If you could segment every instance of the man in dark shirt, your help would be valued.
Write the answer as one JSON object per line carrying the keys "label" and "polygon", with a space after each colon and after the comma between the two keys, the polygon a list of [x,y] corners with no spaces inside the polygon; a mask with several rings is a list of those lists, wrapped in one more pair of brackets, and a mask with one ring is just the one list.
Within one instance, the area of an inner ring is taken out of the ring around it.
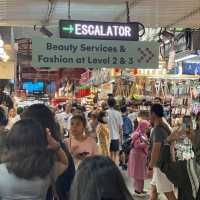
{"label": "man in dark shirt", "polygon": [[152,193],[151,200],[157,200],[157,192],[160,193],[164,193],[168,200],[176,200],[176,198],[173,191],[174,189],[173,185],[168,179],[164,173],[162,173],[158,167],[158,163],[160,154],[160,151],[162,147],[165,143],[165,141],[170,134],[171,132],[168,126],[163,122],[164,112],[163,106],[160,104],[154,104],[151,108],[151,120],[154,125],[152,132],[151,138],[152,142],[151,153],[151,157],[150,162],[149,169],[153,170],[152,189]]}

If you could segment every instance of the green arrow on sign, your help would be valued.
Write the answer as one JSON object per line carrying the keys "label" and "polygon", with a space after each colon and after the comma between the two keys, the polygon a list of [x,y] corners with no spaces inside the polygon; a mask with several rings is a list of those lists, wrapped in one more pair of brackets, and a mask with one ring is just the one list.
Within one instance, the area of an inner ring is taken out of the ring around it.
{"label": "green arrow on sign", "polygon": [[74,28],[73,25],[68,25],[70,26],[66,26],[61,29],[66,32],[73,33],[74,32]]}

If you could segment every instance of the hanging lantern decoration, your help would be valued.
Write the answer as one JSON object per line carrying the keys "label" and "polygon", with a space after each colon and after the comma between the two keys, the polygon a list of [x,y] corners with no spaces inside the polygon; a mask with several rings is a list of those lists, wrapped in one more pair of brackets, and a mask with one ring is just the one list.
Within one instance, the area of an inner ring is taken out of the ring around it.
{"label": "hanging lantern decoration", "polygon": [[121,69],[119,68],[115,68],[112,70],[112,74],[114,77],[121,76]]}
{"label": "hanging lantern decoration", "polygon": [[132,74],[135,76],[138,75],[138,69],[136,68],[132,70]]}

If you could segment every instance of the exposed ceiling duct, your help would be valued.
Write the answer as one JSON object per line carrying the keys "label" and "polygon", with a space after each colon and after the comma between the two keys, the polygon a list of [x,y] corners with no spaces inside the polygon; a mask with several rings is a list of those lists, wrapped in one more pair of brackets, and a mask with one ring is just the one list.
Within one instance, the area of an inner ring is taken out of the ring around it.
{"label": "exposed ceiling duct", "polygon": [[[200,0],[170,0],[166,1],[160,0],[129,0],[130,10],[130,21],[138,21],[142,23],[147,27],[153,27],[151,28],[173,26],[184,28],[198,28],[200,19],[199,9],[200,9]],[[29,0],[0,0],[0,26],[9,26],[32,27],[36,24],[38,26],[54,26],[58,25],[58,19],[68,19],[68,9],[67,4],[68,0],[50,0],[52,1],[44,0],[37,1]],[[71,13],[74,19],[80,20],[81,19],[85,20],[108,21],[126,21],[126,15],[125,0],[76,0],[71,1]]]}

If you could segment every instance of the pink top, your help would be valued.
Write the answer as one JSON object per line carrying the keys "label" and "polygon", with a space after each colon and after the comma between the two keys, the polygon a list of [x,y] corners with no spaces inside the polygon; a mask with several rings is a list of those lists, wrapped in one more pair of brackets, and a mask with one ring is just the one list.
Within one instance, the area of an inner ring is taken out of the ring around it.
{"label": "pink top", "polygon": [[88,154],[85,156],[88,157],[93,156],[98,154],[97,144],[96,144],[95,140],[91,137],[86,137],[86,139],[82,141],[79,141],[72,137],[73,138],[69,138],[65,140],[65,142],[67,145],[69,149],[69,150],[74,158],[76,159],[77,155],[81,153],[87,152]]}
{"label": "pink top", "polygon": [[135,151],[139,151],[138,150],[144,153],[145,154],[147,154],[147,150],[148,146],[143,140],[142,137],[146,140],[148,140],[146,134],[144,133],[146,129],[150,127],[150,123],[148,121],[144,120],[142,120],[139,124],[137,129],[134,133],[132,139],[132,143],[134,147]]}
{"label": "pink top", "polygon": [[132,143],[134,147],[135,152],[136,151],[140,151],[144,153],[145,154],[147,154],[148,145],[143,142],[145,141],[142,141],[141,136],[142,136],[147,139],[145,136],[146,135],[140,134],[136,132],[133,137],[132,139]]}

